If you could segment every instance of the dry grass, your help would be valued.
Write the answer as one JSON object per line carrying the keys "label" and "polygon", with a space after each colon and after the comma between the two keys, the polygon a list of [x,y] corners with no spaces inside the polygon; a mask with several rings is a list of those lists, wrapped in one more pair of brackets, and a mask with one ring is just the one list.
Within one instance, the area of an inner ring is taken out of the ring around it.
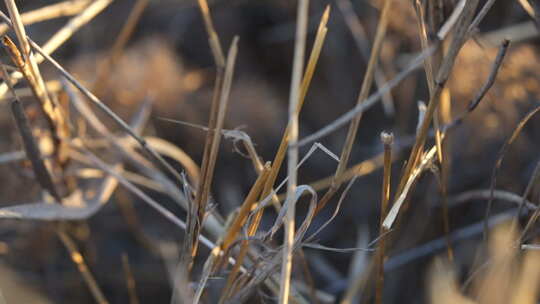
{"label": "dry grass", "polygon": [[[25,174],[33,176],[39,189],[32,203],[0,207],[0,219],[39,220],[61,241],[93,300],[98,303],[113,303],[115,288],[106,283],[93,238],[115,240],[113,234],[90,231],[87,224],[112,209],[108,201],[117,201],[121,216],[144,254],[160,261],[170,277],[151,276],[168,287],[171,303],[340,303],[412,301],[398,296],[404,290],[396,287],[397,268],[446,249],[447,259],[436,258],[425,281],[427,303],[534,303],[538,301],[539,262],[536,250],[540,164],[536,159],[521,196],[496,186],[504,162],[540,109],[537,105],[514,124],[512,132],[500,149],[490,174],[483,176],[490,188],[477,191],[455,185],[455,164],[462,161],[456,144],[462,125],[474,120],[503,73],[511,40],[478,36],[478,28],[496,1],[461,0],[450,6],[444,1],[413,1],[408,9],[417,24],[403,25],[414,29],[417,53],[404,55],[390,51],[399,31],[392,26],[402,4],[392,0],[371,1],[378,10],[371,44],[362,23],[365,16],[355,14],[352,1],[341,0],[337,3],[356,45],[367,61],[354,107],[304,138],[304,102],[322,91],[311,83],[334,66],[325,60],[325,41],[332,33],[330,8],[327,4],[318,21],[309,14],[316,8],[307,0],[295,2],[294,51],[288,68],[288,117],[273,152],[261,151],[247,131],[228,130],[227,115],[235,101],[233,88],[238,81],[238,70],[244,73],[242,36],[221,34],[219,14],[212,14],[213,4],[203,0],[196,1],[214,67],[199,73],[195,85],[188,85],[190,94],[211,83],[212,96],[202,126],[193,121],[176,121],[174,117],[159,118],[175,123],[173,132],[186,126],[204,132],[204,142],[198,155],[161,137],[151,122],[153,104],[163,102],[153,91],[145,89],[122,104],[140,103],[128,121],[115,110],[119,103],[109,96],[124,79],[115,74],[138,27],[153,4],[146,0],[139,0],[131,7],[111,48],[99,62],[91,84],[72,71],[54,52],[112,4],[111,0],[59,2],[20,14],[17,2],[5,0],[8,14],[1,13],[4,50],[11,62],[1,61],[0,101],[10,102],[13,120],[23,148],[0,156],[2,164],[31,163]],[[339,249],[320,244],[320,238],[350,210],[345,200],[369,201],[369,214],[378,214],[373,241],[361,248],[342,248],[351,234],[347,231],[332,232]],[[466,107],[456,104],[455,73],[460,70],[470,42],[502,41],[483,83],[472,83]],[[122,264],[122,292],[129,303],[142,303],[154,300],[146,296],[138,253],[124,250],[115,262]],[[313,262],[310,254],[316,250],[329,252],[328,256],[364,253],[365,263],[350,270],[347,278],[333,268],[349,263],[343,260],[329,265]],[[427,105],[409,117],[401,112],[410,105],[399,105],[401,83],[413,80],[428,99]],[[394,132],[382,134],[376,150],[382,153],[349,166],[365,143],[358,138],[364,128],[374,132],[382,123]],[[235,151],[246,157],[251,176],[240,170],[221,175],[225,141],[232,141]],[[31,24],[65,17],[70,19],[42,45],[27,30]],[[228,214],[218,207],[224,199],[215,190],[240,175],[248,188],[229,195],[236,210]],[[465,221],[452,214],[471,201],[486,201],[483,220],[472,216]],[[304,185],[304,175],[316,161],[330,164],[332,176]],[[146,225],[138,201],[160,214],[156,226]],[[418,126],[412,135],[404,136],[398,126],[382,121],[399,119]],[[388,119],[364,117],[382,99]],[[451,263],[469,263],[467,280],[460,280]],[[383,168],[376,187],[359,179]],[[518,1],[536,23],[538,8],[527,1]],[[478,249],[474,263],[469,260],[474,254],[459,245],[468,239]],[[149,75],[158,82],[185,79],[174,75]],[[348,132],[333,141],[325,137],[348,124]],[[431,220],[433,204],[421,204],[437,200],[441,219]],[[176,237],[172,240],[155,234],[164,225]],[[328,220],[322,218],[336,195],[341,194]],[[494,200],[511,202],[515,208],[495,208]],[[435,238],[419,246],[420,234]],[[157,52],[157,40],[150,40],[150,54]],[[323,286],[323,282],[339,285],[339,292]],[[326,100],[322,107],[337,107],[335,100]],[[477,146],[489,152],[478,137]],[[403,62],[388,69],[389,61]],[[535,85],[517,83],[524,90]],[[305,155],[303,146],[313,143]],[[485,243],[478,242],[483,230]],[[522,218],[527,219],[520,234]],[[225,54],[222,41],[229,45]],[[287,157],[287,169],[281,168]],[[492,216],[492,210],[504,211]],[[498,225],[511,218],[510,224]]]}

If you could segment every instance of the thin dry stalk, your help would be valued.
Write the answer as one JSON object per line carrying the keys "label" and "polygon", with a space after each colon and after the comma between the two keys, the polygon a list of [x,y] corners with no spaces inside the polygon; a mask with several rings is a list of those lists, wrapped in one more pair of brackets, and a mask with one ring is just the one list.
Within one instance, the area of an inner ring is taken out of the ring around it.
{"label": "thin dry stalk", "polygon": [[129,303],[132,304],[139,304],[139,302],[136,290],[136,282],[132,271],[131,268],[128,255],[124,253],[122,256],[122,263],[126,281],[126,287],[128,292],[129,298]]}
{"label": "thin dry stalk", "polygon": [[[99,132],[116,150],[120,156],[125,158],[142,172],[149,176],[154,180],[159,182],[170,197],[187,210],[188,210],[188,204],[184,195],[178,190],[177,186],[153,166],[152,163],[144,158],[134,150],[133,143],[129,143],[125,141],[118,141],[100,120],[96,116],[86,103],[80,100],[79,96],[74,94],[69,86],[66,86],[66,91],[71,94],[71,99],[76,108],[95,130]],[[211,213],[204,226],[216,237],[222,234],[222,227],[221,220],[216,214]],[[140,138],[139,134],[141,127],[134,127],[128,126],[135,136],[137,136],[146,143],[145,138]],[[145,102],[143,108],[149,109],[150,102]],[[147,148],[157,154],[149,145]]]}
{"label": "thin dry stalk", "polygon": [[432,147],[429,151],[425,152],[420,158],[419,163],[415,169],[411,173],[403,188],[402,192],[396,192],[396,196],[395,201],[392,207],[388,213],[383,223],[383,227],[386,229],[391,229],[398,215],[401,208],[405,202],[409,193],[418,179],[424,171],[430,167],[436,155],[436,147]]}
{"label": "thin dry stalk", "polygon": [[[56,204],[52,204],[45,202],[19,205],[3,208],[0,212],[0,217],[5,218],[11,218],[35,220],[48,221],[71,220],[83,220],[92,216],[96,213],[108,202],[118,183],[114,177],[106,176],[95,188],[95,194],[92,198],[84,199],[81,203],[81,191],[75,191],[65,198],[66,205]],[[149,107],[142,107],[138,114],[134,116],[131,122],[131,126],[137,133],[141,132],[146,122]],[[115,162],[112,166],[114,169],[121,172],[123,167],[120,162]],[[75,159],[80,159],[83,157],[77,157],[77,152],[72,150],[69,155]],[[69,204],[73,205],[74,201],[78,206],[83,205],[77,208],[68,207]]]}
{"label": "thin dry stalk", "polygon": [[[435,140],[437,148],[437,155],[441,170],[440,186],[443,206],[442,211],[444,235],[449,236],[449,219],[447,209],[447,189],[448,165],[450,154],[445,152],[449,149],[442,140],[441,122],[444,109],[439,105],[438,113],[434,115],[433,119],[435,130]],[[430,97],[434,94],[436,84],[435,83],[434,75],[438,70],[445,52],[441,47],[433,57],[426,60],[424,66]],[[431,32],[435,32],[443,23],[444,9],[444,3],[440,0],[427,2],[429,9],[429,27]],[[421,45],[423,50],[428,48],[428,27],[426,23],[426,19],[424,7],[420,0],[416,0],[415,5],[418,23]],[[448,241],[448,257],[451,262],[453,259],[453,251]],[[445,98],[442,94],[439,99]],[[448,91],[448,88],[442,89]],[[445,104],[450,107],[449,103]]]}
{"label": "thin dry stalk", "polygon": [[[212,140],[207,160],[203,165],[202,179],[198,194],[195,203],[195,208],[197,208],[197,218],[193,220],[192,231],[188,231],[191,237],[191,242],[188,248],[192,258],[196,257],[198,238],[197,236],[202,228],[202,224],[207,211],[206,209],[208,200],[210,196],[211,183],[213,179],[213,175],[221,138],[221,131],[223,127],[226,112],[229,99],[229,95],[232,83],[236,58],[238,50],[238,37],[235,37],[228,52],[224,76],[219,99],[215,128],[209,130],[209,134],[212,134]],[[191,262],[186,264],[191,269]]]}
{"label": "thin dry stalk", "polygon": [[[378,25],[370,57],[357,101],[357,105],[362,104],[368,96],[373,83],[374,73],[376,69],[379,56],[383,43],[388,23],[393,0],[385,0]],[[319,202],[317,209],[319,212],[325,206],[337,191],[339,188],[340,184],[338,184],[339,179],[347,167],[360,122],[362,117],[362,113],[359,113],[350,123],[349,128],[342,152],[340,157],[340,161],[336,170],[334,181],[332,185]]]}
{"label": "thin dry stalk", "polygon": [[[16,34],[22,55],[22,57],[14,61],[27,80],[35,96],[41,104],[42,110],[46,116],[51,128],[51,133],[54,143],[55,154],[60,164],[62,164],[67,160],[66,151],[66,147],[62,140],[69,138],[69,129],[59,106],[54,104],[46,91],[46,87],[28,40],[22,19],[14,0],[5,0],[12,23],[12,27]],[[13,58],[20,55],[17,49],[7,36],[4,36],[4,42],[10,51],[10,56]]]}
{"label": "thin dry stalk", "polygon": [[397,193],[401,193],[411,174],[416,165],[423,148],[431,122],[438,107],[440,99],[440,95],[450,74],[459,51],[467,39],[468,28],[471,22],[478,4],[479,0],[471,0],[465,2],[463,10],[457,19],[456,24],[447,54],[443,60],[435,78],[436,86],[430,97],[430,101],[420,128],[417,134],[417,137],[398,187]]}
{"label": "thin dry stalk", "polygon": [[129,40],[132,36],[136,27],[140,20],[142,15],[149,4],[149,0],[137,0],[133,7],[116,40],[105,62],[100,65],[96,73],[96,79],[93,87],[93,91],[97,96],[101,96],[107,84],[106,85],[108,79],[111,74],[111,70],[118,60]]}
{"label": "thin dry stalk", "polygon": [[139,135],[123,120],[77,80],[68,72],[55,60],[49,55],[38,45],[33,40],[29,39],[31,46],[50,63],[70,82],[85,96],[102,111],[114,121],[123,131],[136,140],[143,150],[151,157],[152,161],[169,173],[171,173],[177,180],[181,181],[181,177],[178,173],[169,163],[164,160],[162,156],[149,146],[145,139]]}
{"label": "thin dry stalk", "polygon": [[67,250],[73,262],[77,267],[79,271],[90,291],[96,302],[100,304],[105,304],[109,303],[98,285],[94,277],[90,271],[82,255],[77,248],[75,243],[67,234],[62,226],[59,226],[57,230],[57,234],[60,239]]}
{"label": "thin dry stalk", "polygon": [[246,197],[239,211],[234,220],[223,239],[221,246],[222,251],[227,251],[232,244],[236,239],[242,228],[246,222],[249,214],[254,208],[258,197],[263,189],[263,186],[267,179],[270,171],[270,164],[271,163],[267,162],[255,183]]}
{"label": "thin dry stalk", "polygon": [[473,21],[469,27],[469,35],[473,35],[473,34],[477,29],[477,27],[483,19],[487,14],[493,5],[494,3],[495,5],[496,0],[487,0],[482,8]]}
{"label": "thin dry stalk", "polygon": [[382,236],[389,231],[382,225],[387,213],[390,196],[391,174],[392,152],[393,135],[388,133],[383,132],[381,135],[381,139],[384,145],[384,161],[383,184],[381,197],[380,226],[379,236],[381,237],[378,244],[377,252],[375,258],[376,269],[377,275],[375,293],[375,304],[381,304],[383,296],[384,276],[385,243],[386,238]]}
{"label": "thin dry stalk", "polygon": [[[451,139],[447,136],[445,141],[441,140],[442,153],[445,157],[439,160],[441,167],[440,189],[442,198],[442,210],[443,230],[447,240],[447,255],[450,262],[453,262],[454,255],[452,245],[450,238],[450,221],[448,209],[448,183],[450,175],[451,162],[452,160],[450,150],[451,152]],[[446,125],[451,123],[451,97],[449,88],[444,88],[441,94],[440,101],[439,112],[442,123]]]}
{"label": "thin dry stalk", "polygon": [[213,249],[205,264],[202,278],[199,282],[199,286],[194,297],[194,303],[198,303],[201,297],[208,279],[211,275],[217,271],[223,263],[224,258],[228,257],[227,253],[241,231],[242,228],[246,222],[249,214],[255,205],[270,171],[270,164],[266,163],[264,167],[240,208],[238,213],[226,231],[226,233],[219,245]]}
{"label": "thin dry stalk", "polygon": [[284,240],[282,264],[281,271],[280,290],[278,303],[283,304],[289,303],[290,285],[292,266],[295,224],[295,209],[293,205],[297,188],[297,168],[299,147],[297,145],[299,128],[298,109],[301,91],[302,74],[304,62],[306,40],[307,36],[308,10],[309,0],[300,0],[298,4],[297,15],[297,22],[295,44],[291,85],[289,99],[289,120],[290,130],[288,154],[288,171],[287,194],[287,202],[290,206],[286,212],[284,226]]}
{"label": "thin dry stalk", "polygon": [[[52,138],[53,139],[54,153],[59,164],[64,164],[67,159],[66,147],[63,141],[69,137],[69,129],[64,118],[63,114],[58,106],[53,104],[47,93],[45,91],[45,86],[41,77],[40,76],[36,78],[35,75],[39,75],[39,71],[34,72],[31,68],[32,64],[29,63],[28,59],[24,59],[14,43],[10,39],[8,36],[4,36],[2,41],[12,60],[15,63],[29,83],[32,92],[34,96],[40,103],[40,107],[41,111],[44,115],[50,129]],[[42,82],[38,81],[39,78]]]}
{"label": "thin dry stalk", "polygon": [[[420,0],[415,0],[415,6],[422,50],[429,48],[428,35],[428,29],[425,21],[425,17],[424,7]],[[424,63],[424,68],[428,85],[430,99],[434,92],[435,84],[434,73],[438,72],[434,66],[434,58],[427,58]],[[441,133],[439,125],[438,117],[436,114],[434,117],[434,123],[436,130],[436,136],[435,136],[437,148],[439,162],[442,163],[443,159],[442,154]],[[441,1],[431,1],[430,4],[430,10],[433,14],[430,14],[430,20],[439,19],[432,15],[439,15],[436,13],[440,10],[434,8],[435,5],[433,3]],[[441,49],[432,57],[440,58],[442,54]]]}
{"label": "thin dry stalk", "polygon": [[[51,80],[46,82],[47,91],[51,93],[57,93],[62,89],[60,81],[56,80]],[[15,91],[19,98],[23,99],[26,98],[33,97],[34,95],[32,89],[27,87],[22,87],[24,88],[19,88],[15,89]],[[1,99],[0,97],[0,102],[8,101],[15,97],[11,93],[11,91],[8,91]]]}
{"label": "thin dry stalk", "polygon": [[[242,240],[240,246],[239,252],[236,257],[236,264],[234,265],[227,278],[225,286],[223,289],[219,302],[221,304],[225,303],[230,296],[232,296],[239,287],[233,288],[241,267],[248,252],[249,246],[249,240]],[[247,237],[249,238],[254,236],[257,230],[261,220],[264,208],[255,213],[247,229]],[[259,199],[263,199],[261,196]],[[267,177],[270,178],[271,176]]]}
{"label": "thin dry stalk", "polygon": [[[300,99],[298,103],[297,113],[300,113],[305,101],[306,96],[323,46],[327,32],[327,24],[330,12],[330,8],[328,5],[321,18],[314,44],[307,65],[302,82]],[[289,142],[290,134],[290,123],[287,127],[282,136],[281,141],[272,163],[272,170],[269,178],[266,184],[262,197],[262,200],[272,193],[275,182],[284,160]],[[279,200],[274,195],[272,202],[278,211],[280,207]]]}
{"label": "thin dry stalk", "polygon": [[46,190],[57,202],[61,202],[61,198],[56,190],[54,183],[49,171],[48,171],[38,146],[32,133],[31,127],[23,107],[13,88],[10,78],[3,64],[0,63],[3,79],[8,83],[14,97],[11,106],[12,113],[22,139],[25,153],[27,157],[30,161],[35,175],[38,182],[44,190]]}
{"label": "thin dry stalk", "polygon": [[209,43],[216,66],[216,75],[208,125],[208,129],[209,131],[206,136],[201,167],[202,178],[201,183],[197,185],[198,189],[196,195],[196,206],[200,206],[202,203],[203,194],[208,186],[209,181],[206,177],[210,159],[211,146],[213,139],[216,135],[214,131],[216,126],[216,121],[219,108],[219,93],[221,92],[223,84],[225,69],[225,56],[223,52],[219,38],[213,24],[208,4],[206,0],[198,0],[198,4],[204,21]]}
{"label": "thin dry stalk", "polygon": [[[327,6],[321,19],[313,47],[302,82],[300,99],[298,103],[297,113],[299,113],[303,104],[323,45],[326,36],[327,30],[326,26],[328,21],[330,10]],[[273,193],[273,186],[280,168],[285,156],[289,142],[290,123],[282,136],[281,142],[273,162],[270,175],[267,181],[263,192],[259,200],[262,201]],[[241,242],[239,254],[237,256],[237,263],[230,272],[223,292],[220,299],[220,303],[224,303],[233,292],[232,288],[240,268],[247,253],[249,242],[245,240]],[[255,235],[263,215],[264,209],[260,209],[254,215],[247,232],[248,237]],[[279,207],[279,199],[273,194],[272,201],[277,209]]]}
{"label": "thin dry stalk", "polygon": [[[245,153],[241,151],[239,147],[237,147],[237,142],[241,141],[247,152],[247,156],[251,159],[255,170],[257,174],[260,174],[264,166],[261,160],[249,135],[243,131],[237,130],[231,130],[222,129],[221,134],[227,139],[232,139],[234,149],[241,155],[245,155]],[[208,127],[183,121],[159,117],[163,120],[199,129],[208,132],[209,128]],[[193,180],[194,185],[199,185],[200,177],[200,170],[197,165],[193,162],[190,157],[186,155],[184,156],[189,158],[189,167],[193,167],[193,171],[197,172],[196,176],[197,176],[196,180]],[[181,163],[185,163],[182,160]],[[192,177],[189,173],[190,177]]]}
{"label": "thin dry stalk", "polygon": [[406,68],[393,78],[390,80],[381,88],[377,92],[373,94],[362,103],[355,106],[355,107],[339,117],[329,124],[312,134],[307,136],[298,142],[298,146],[301,147],[309,144],[334,132],[345,125],[350,121],[354,119],[358,114],[366,111],[376,104],[382,97],[385,94],[390,91],[398,85],[408,76],[421,67],[423,61],[434,53],[436,49],[440,47],[440,41],[436,41],[435,44],[425,51],[417,55]]}
{"label": "thin dry stalk", "polygon": [[198,0],[199,7],[205,23],[205,27],[216,66],[216,78],[215,82],[208,125],[208,131],[205,142],[201,167],[201,180],[197,187],[193,208],[188,215],[188,229],[186,238],[188,241],[184,243],[184,253],[182,257],[183,261],[187,268],[188,272],[191,270],[192,260],[195,256],[197,251],[197,233],[199,233],[206,210],[207,201],[209,196],[213,172],[209,175],[209,168],[216,159],[212,160],[211,155],[216,138],[218,142],[222,135],[216,129],[220,106],[221,94],[223,92],[226,64],[225,57],[216,31],[214,27],[207,1],[205,0]]}
{"label": "thin dry stalk", "polygon": [[[104,10],[113,0],[96,0],[89,5],[84,11],[74,17],[63,27],[48,40],[43,47],[42,51],[36,50],[39,54],[35,58],[36,65],[44,61],[44,54],[48,55],[51,54],[67,41],[73,34],[90,21],[98,14]],[[0,16],[7,25],[11,27],[11,20],[2,12],[0,12]],[[5,84],[0,85],[0,96],[3,96],[8,90],[6,83]],[[14,79],[19,79],[23,76],[17,73],[14,73],[10,76]],[[34,43],[31,42],[31,40],[28,36],[27,39],[31,46],[35,49]]]}
{"label": "thin dry stalk", "polygon": [[150,147],[151,147],[158,153],[166,156],[177,161],[182,166],[190,180],[193,184],[198,185],[200,181],[200,170],[198,166],[195,162],[187,153],[177,146],[161,138],[152,136],[146,136],[144,138]]}
{"label": "thin dry stalk", "polygon": [[[378,155],[367,160],[362,161],[351,167],[344,172],[339,178],[338,183],[344,183],[356,177],[364,176],[372,173],[383,166],[383,155],[382,153]],[[314,182],[309,185],[316,191],[323,190],[331,186],[334,181],[334,175],[332,175]]]}
{"label": "thin dry stalk", "polygon": [[216,32],[213,23],[210,13],[209,7],[207,1],[208,0],[198,0],[199,7],[204,20],[207,33],[209,37],[209,42],[215,62],[218,68],[225,68],[225,57],[221,45],[219,41],[219,37]]}
{"label": "thin dry stalk", "polygon": [[[248,253],[249,239],[255,235],[261,221],[264,209],[264,205],[258,205],[247,230],[247,239],[240,242],[240,249],[236,259],[237,263],[229,273],[225,287],[220,299],[220,303],[225,303],[229,296],[236,294],[241,287],[241,285],[237,280],[238,274],[240,267],[243,263],[244,259]],[[278,286],[278,288],[271,287],[271,290],[279,292],[279,283],[274,283],[272,281],[279,282],[279,278],[276,276],[271,276],[270,281],[266,281],[267,286]],[[302,298],[298,297],[293,293],[291,293],[291,300],[295,303],[299,302],[301,303],[305,302]],[[268,196],[263,193],[259,199],[259,204],[267,200]]]}
{"label": "thin dry stalk", "polygon": [[[356,176],[359,177],[368,175],[383,167],[383,158],[384,154],[381,153],[371,158],[360,162],[346,170],[341,176],[340,184],[346,182],[352,179]],[[404,150],[410,147],[414,144],[414,137],[407,137],[399,139],[398,144],[396,144],[393,150],[393,161],[398,160],[397,156]],[[450,118],[448,110],[445,110],[445,121],[449,121],[451,122],[446,123],[443,134],[459,126],[463,120],[470,112],[466,111],[465,113],[450,121]],[[316,191],[323,190],[330,187],[334,178],[334,175],[313,182],[309,186]],[[441,102],[449,100],[450,96],[448,96],[448,90],[443,90]],[[284,195],[280,194],[278,197],[280,201],[284,201]],[[429,136],[432,137],[434,136],[433,132],[430,132]]]}
{"label": "thin dry stalk", "polygon": [[527,0],[518,0],[519,3],[522,7],[533,20],[536,24],[537,27],[540,27],[540,17],[537,10],[538,10],[538,4],[534,3],[532,4]]}

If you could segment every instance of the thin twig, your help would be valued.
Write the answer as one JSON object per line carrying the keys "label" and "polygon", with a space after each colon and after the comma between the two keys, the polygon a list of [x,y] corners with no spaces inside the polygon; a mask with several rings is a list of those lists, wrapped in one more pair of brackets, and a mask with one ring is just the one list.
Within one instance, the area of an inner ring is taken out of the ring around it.
{"label": "thin twig", "polygon": [[493,61],[492,67],[490,73],[486,82],[477,93],[474,99],[470,103],[468,107],[468,111],[472,111],[476,108],[490,88],[492,87],[496,79],[501,66],[510,44],[510,40],[504,40],[500,47],[494,62]]}

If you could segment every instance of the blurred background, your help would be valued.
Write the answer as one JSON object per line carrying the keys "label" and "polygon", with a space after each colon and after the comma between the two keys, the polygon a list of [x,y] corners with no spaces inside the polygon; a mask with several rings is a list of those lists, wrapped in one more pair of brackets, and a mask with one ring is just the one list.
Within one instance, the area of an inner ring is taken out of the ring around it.
{"label": "blurred background", "polygon": [[[113,67],[99,97],[121,116],[128,119],[147,96],[154,98],[152,117],[144,133],[164,138],[180,147],[200,165],[206,135],[203,130],[162,120],[166,118],[207,126],[215,74],[215,69],[200,11],[195,0],[151,0],[144,11],[124,52]],[[487,78],[502,39],[510,38],[512,42],[494,85],[477,109],[448,134],[451,161],[448,184],[449,202],[459,200],[457,195],[473,190],[488,189],[499,151],[521,119],[539,104],[540,91],[537,29],[518,1],[496,1],[475,35],[461,50],[449,82],[452,117],[460,116]],[[225,125],[226,129],[241,129],[250,135],[262,160],[272,160],[286,126],[297,3],[289,0],[209,1],[215,27],[226,50],[235,34],[240,37],[238,58]],[[167,303],[171,296],[171,266],[144,245],[146,239],[175,244],[183,238],[181,232],[121,187],[104,209],[86,222],[72,225],[73,233],[98,283],[111,303],[129,302],[121,257],[128,255],[140,303]],[[300,119],[300,138],[322,128],[353,107],[361,85],[383,0],[311,0],[310,4],[308,52],[312,45],[319,21],[326,6],[331,7],[327,38]],[[93,303],[86,286],[48,223],[28,221],[2,220],[0,224],[0,287],[8,303]],[[446,250],[441,213],[441,196],[436,176],[427,172],[418,182],[410,198],[411,204],[387,254],[384,303],[427,303],[427,273],[431,261]],[[395,184],[404,165],[418,121],[418,102],[430,100],[424,70],[417,69],[362,118],[349,166],[371,159],[383,152],[379,133],[386,131],[394,133],[397,158],[393,166]],[[319,234],[317,242],[325,246],[338,248],[367,247],[378,235],[379,211],[382,170],[378,167],[356,179],[333,222]],[[79,79],[92,84],[136,1],[116,0],[55,53],[54,57]],[[305,278],[303,262],[309,270],[314,286],[326,296],[327,302],[338,302],[372,253],[363,251],[336,252],[305,248],[294,269],[295,277]],[[414,1],[394,1],[388,30],[381,53],[377,79],[372,92],[400,72],[421,48]],[[486,199],[472,198],[450,206],[449,219],[455,256],[454,267],[461,283],[469,277],[482,243],[481,223],[485,214]],[[222,140],[212,191],[217,210],[225,217],[240,205],[256,177],[251,161],[236,151],[231,140]],[[539,158],[540,121],[533,118],[508,150],[497,177],[496,188],[520,195],[525,191]],[[26,161],[0,165],[1,205],[8,206],[35,201],[40,192]],[[299,184],[308,184],[332,175],[338,163],[321,151],[314,153],[299,170]],[[0,147],[5,153],[20,150],[20,142],[5,99],[0,105]],[[40,43],[44,42],[70,18],[64,17],[27,26],[28,35]],[[326,148],[339,156],[346,136],[345,127],[320,140]],[[314,221],[313,231],[330,217],[339,198],[339,193]],[[515,209],[516,204],[495,200],[492,213],[495,217]],[[45,2],[28,0],[19,2],[22,13],[43,6]],[[262,224],[265,229],[272,225],[275,213],[267,212]],[[46,79],[58,76],[46,63],[42,68]],[[185,213],[171,202],[163,202],[183,218]],[[528,199],[536,205],[540,192],[535,188]],[[444,0],[448,16],[457,1]],[[532,228],[527,239],[535,239],[538,229]],[[135,214],[138,223],[131,222],[126,214]],[[300,149],[303,156],[309,147]]]}

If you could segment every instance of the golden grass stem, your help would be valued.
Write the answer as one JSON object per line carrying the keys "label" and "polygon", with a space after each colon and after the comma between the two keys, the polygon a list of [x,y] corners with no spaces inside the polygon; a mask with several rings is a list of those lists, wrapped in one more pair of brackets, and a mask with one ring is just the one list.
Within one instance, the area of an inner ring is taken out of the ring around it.
{"label": "golden grass stem", "polygon": [[281,270],[280,290],[278,303],[283,304],[289,303],[290,285],[293,255],[295,224],[295,208],[293,202],[296,193],[297,185],[297,169],[299,148],[296,144],[298,140],[299,125],[298,112],[298,107],[301,94],[302,73],[304,64],[305,49],[307,34],[308,12],[309,0],[300,0],[298,3],[296,32],[292,76],[289,100],[289,122],[290,128],[288,154],[288,163],[287,200],[290,207],[286,210],[286,214],[284,220],[284,235],[283,254]]}
{"label": "golden grass stem", "polygon": [[439,69],[435,78],[435,86],[434,90],[430,96],[429,104],[417,134],[416,140],[400,180],[397,191],[398,196],[403,191],[405,186],[411,179],[411,175],[419,160],[428,132],[432,120],[439,103],[441,92],[449,76],[459,51],[467,39],[468,28],[474,15],[478,0],[466,1],[460,15],[456,19],[456,27],[447,53]]}
{"label": "golden grass stem", "polygon": [[208,157],[203,164],[202,178],[198,194],[196,198],[195,205],[197,209],[197,221],[195,222],[194,231],[190,231],[192,240],[190,251],[192,259],[196,255],[197,251],[198,235],[202,227],[202,222],[206,214],[206,209],[207,203],[210,193],[211,184],[213,179],[213,175],[221,138],[221,131],[223,127],[228,104],[230,91],[232,83],[236,58],[238,51],[238,37],[235,37],[232,43],[228,53],[224,75],[223,82],[219,96],[218,108],[216,112],[216,117],[215,128],[209,126],[209,133],[211,140]]}
{"label": "golden grass stem", "polygon": [[209,38],[209,42],[216,66],[220,69],[224,68],[226,63],[224,54],[216,31],[215,30],[208,5],[207,0],[198,0],[199,7],[204,20],[206,30]]}
{"label": "golden grass stem", "polygon": [[[320,21],[314,44],[307,65],[302,82],[300,97],[297,107],[297,112],[299,113],[304,103],[306,95],[314,73],[326,36],[327,30],[326,26],[329,18],[330,10],[329,6],[327,6]],[[266,199],[273,191],[272,189],[284,159],[289,142],[290,125],[289,123],[283,135],[277,152],[274,158],[270,172],[259,201]],[[245,257],[248,251],[249,242],[245,240],[240,243],[240,250],[236,258],[237,262],[229,274],[227,280],[224,290],[220,299],[220,303],[224,303],[229,295],[232,291],[233,284]],[[261,209],[254,215],[247,232],[248,236],[252,236],[256,233],[263,215],[264,209]],[[272,201],[275,207],[279,210],[279,198],[274,195]]]}
{"label": "golden grass stem", "polygon": [[[450,237],[450,219],[448,209],[448,183],[450,176],[450,172],[452,160],[450,150],[451,152],[451,141],[450,137],[446,137],[446,139],[441,141],[442,153],[445,157],[441,160],[441,176],[440,183],[441,193],[442,201],[441,199],[442,210],[443,230],[446,237],[447,247],[447,254],[449,261],[453,261],[454,258],[454,254]],[[441,122],[446,125],[451,122],[451,97],[449,88],[444,88],[441,94],[440,101],[440,113]]]}
{"label": "golden grass stem", "polygon": [[[208,125],[208,131],[205,142],[201,167],[201,178],[200,182],[197,186],[197,191],[195,196],[194,207],[196,209],[188,214],[188,227],[187,235],[188,241],[184,243],[184,252],[183,259],[188,271],[191,271],[192,261],[197,252],[198,244],[198,235],[201,229],[201,223],[205,213],[213,175],[213,169],[216,160],[218,144],[221,138],[221,132],[222,126],[217,129],[222,97],[225,91],[226,65],[225,57],[217,34],[214,27],[208,4],[206,0],[198,0],[198,5],[203,17],[211,49],[217,69],[217,73],[214,88]],[[231,48],[236,47],[234,40]],[[224,101],[228,101],[228,95]],[[231,79],[232,81],[232,69],[231,72]],[[212,156],[214,150],[214,158]]]}
{"label": "golden grass stem", "polygon": [[[234,243],[242,228],[245,224],[248,218],[249,213],[253,210],[258,197],[263,189],[263,186],[267,178],[270,171],[270,164],[266,163],[263,169],[242,204],[238,213],[228,228],[219,245],[212,250],[205,265],[205,269],[203,272],[203,277],[200,281],[202,285],[198,287],[194,297],[194,303],[198,302],[201,296],[208,278],[220,268],[223,263],[223,259],[228,257],[228,253],[230,246]],[[237,261],[235,265],[238,267],[237,272],[242,263]],[[226,294],[227,287],[222,290],[222,295]]]}
{"label": "golden grass stem", "polygon": [[535,10],[531,4],[528,0],[518,0],[518,1],[521,6],[533,20],[537,21],[538,16]]}
{"label": "golden grass stem", "polygon": [[270,170],[270,164],[271,163],[267,162],[264,167],[262,171],[246,197],[237,215],[226,234],[221,245],[222,251],[227,251],[232,243],[234,242],[242,228],[246,222],[250,211],[252,211],[257,199],[261,192],[263,188],[265,182],[268,177]]}

